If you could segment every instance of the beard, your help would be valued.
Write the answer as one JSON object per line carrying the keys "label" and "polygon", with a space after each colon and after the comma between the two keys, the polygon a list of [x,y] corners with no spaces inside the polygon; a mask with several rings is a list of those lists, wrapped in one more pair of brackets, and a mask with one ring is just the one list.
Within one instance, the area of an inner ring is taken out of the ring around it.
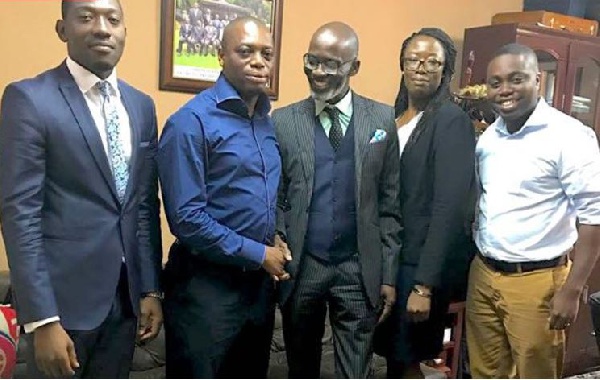
{"label": "beard", "polygon": [[325,88],[315,88],[312,84],[309,78],[309,84],[312,98],[319,101],[327,102],[338,97],[347,90],[346,85],[347,81],[346,78],[330,78],[330,85]]}

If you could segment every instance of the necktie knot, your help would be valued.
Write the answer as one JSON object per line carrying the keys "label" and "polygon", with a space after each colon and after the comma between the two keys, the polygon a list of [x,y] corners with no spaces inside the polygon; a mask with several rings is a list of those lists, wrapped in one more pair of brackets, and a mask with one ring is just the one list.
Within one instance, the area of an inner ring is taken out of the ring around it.
{"label": "necktie knot", "polygon": [[105,97],[105,98],[110,96],[110,83],[107,81],[100,81],[96,83],[96,86],[102,96]]}

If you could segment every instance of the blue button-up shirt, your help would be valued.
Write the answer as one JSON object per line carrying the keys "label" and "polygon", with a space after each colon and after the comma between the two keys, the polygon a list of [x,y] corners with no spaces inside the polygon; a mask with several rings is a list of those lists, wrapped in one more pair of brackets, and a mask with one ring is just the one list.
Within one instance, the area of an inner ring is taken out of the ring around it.
{"label": "blue button-up shirt", "polygon": [[231,84],[221,75],[214,86],[197,95],[168,119],[160,139],[157,159],[161,186],[167,219],[172,233],[183,243],[208,260],[233,265],[258,267],[263,263],[266,245],[271,245],[274,237],[277,190],[281,172],[281,163],[273,125],[269,115],[270,105],[267,95],[261,95],[252,118],[248,116],[247,107]]}

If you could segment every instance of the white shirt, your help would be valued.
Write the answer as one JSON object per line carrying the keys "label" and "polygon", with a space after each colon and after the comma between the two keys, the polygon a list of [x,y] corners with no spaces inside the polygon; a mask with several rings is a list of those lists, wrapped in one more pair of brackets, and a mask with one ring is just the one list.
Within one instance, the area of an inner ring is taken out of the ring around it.
{"label": "white shirt", "polygon": [[[102,110],[102,97],[96,85],[101,79],[68,57],[66,63],[68,69],[82,93],[87,104],[100,136],[108,160],[108,144],[105,123]],[[111,90],[110,101],[116,102],[119,119],[120,131],[120,137],[124,152],[125,158],[128,162],[131,156],[132,148],[131,131],[129,117],[127,112],[122,102],[116,74],[116,69],[113,69],[112,73],[106,80],[110,85]]]}
{"label": "white shirt", "polygon": [[594,131],[575,119],[547,105],[544,99],[540,99],[536,108],[523,127],[514,134],[509,134],[501,117],[489,127],[479,139],[476,149],[481,191],[475,234],[476,245],[484,256],[509,262],[539,261],[553,259],[572,248],[578,237],[575,224],[577,218],[581,224],[600,225],[600,151]]}
{"label": "white shirt", "polygon": [[399,144],[399,151],[401,156],[408,141],[413,132],[417,125],[423,113],[422,110],[408,122],[399,128],[397,128],[397,133]]}
{"label": "white shirt", "polygon": [[[348,128],[353,112],[352,95],[352,91],[348,91],[346,95],[337,103],[333,106],[340,111],[339,119],[342,130],[342,134],[344,137]],[[315,112],[317,117],[318,117],[327,137],[329,137],[329,132],[331,128],[332,124],[328,114],[324,111],[326,107],[331,107],[331,105],[325,102],[319,100],[315,100]]]}
{"label": "white shirt", "polygon": [[[67,67],[83,95],[98,131],[108,161],[108,143],[105,122],[102,111],[102,97],[99,91],[95,86],[101,79],[74,61],[68,56],[65,63]],[[124,152],[125,158],[128,162],[131,156],[132,148],[130,123],[128,114],[121,100],[115,68],[107,79],[111,87],[110,101],[116,102],[119,119],[120,128],[120,137]],[[52,322],[60,321],[60,317],[56,316],[39,321],[28,323],[24,325],[25,333],[31,333],[37,328]]]}

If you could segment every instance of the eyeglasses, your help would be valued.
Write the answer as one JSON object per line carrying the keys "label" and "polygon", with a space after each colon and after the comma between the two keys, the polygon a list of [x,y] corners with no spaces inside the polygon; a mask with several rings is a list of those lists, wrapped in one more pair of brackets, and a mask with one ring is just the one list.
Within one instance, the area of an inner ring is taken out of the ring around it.
{"label": "eyeglasses", "polygon": [[337,74],[342,66],[348,63],[356,60],[356,57],[350,60],[344,61],[340,61],[333,59],[323,59],[308,53],[303,56],[304,67],[307,69],[312,71],[317,69],[320,65],[323,72],[329,75]]}
{"label": "eyeglasses", "polygon": [[444,62],[438,60],[433,58],[429,58],[424,60],[415,58],[404,58],[404,69],[407,70],[414,71],[418,70],[419,67],[422,63],[425,71],[432,73],[437,72],[444,63]]}

